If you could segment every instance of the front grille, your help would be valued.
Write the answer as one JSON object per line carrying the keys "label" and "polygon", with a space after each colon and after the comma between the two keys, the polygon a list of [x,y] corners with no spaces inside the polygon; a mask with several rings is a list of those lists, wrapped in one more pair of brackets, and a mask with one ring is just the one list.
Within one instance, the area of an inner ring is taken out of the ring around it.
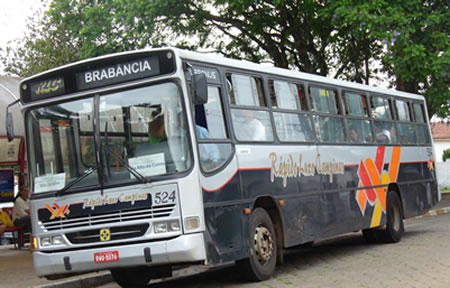
{"label": "front grille", "polygon": [[[137,237],[144,235],[150,225],[147,223],[145,224],[135,225],[119,227],[113,227],[109,229],[110,237],[107,241],[110,241],[126,239]],[[84,231],[70,233],[66,234],[69,241],[73,244],[83,244],[90,243],[105,242],[101,240],[100,233],[101,229],[93,229]]]}
{"label": "front grille", "polygon": [[167,205],[155,207],[146,207],[129,210],[121,210],[96,214],[90,214],[82,216],[62,218],[42,221],[40,222],[40,226],[43,230],[48,231],[63,230],[89,226],[100,225],[115,224],[121,222],[127,222],[135,220],[150,219],[165,217],[167,217],[171,215],[175,208],[175,203],[170,205]]}

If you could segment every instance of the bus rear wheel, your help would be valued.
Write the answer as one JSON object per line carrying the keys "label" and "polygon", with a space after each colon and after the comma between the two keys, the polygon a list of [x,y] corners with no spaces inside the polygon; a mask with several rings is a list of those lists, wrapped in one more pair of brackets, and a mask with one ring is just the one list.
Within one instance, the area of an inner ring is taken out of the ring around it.
{"label": "bus rear wheel", "polygon": [[116,283],[122,287],[132,287],[136,288],[141,287],[146,287],[152,278],[150,268],[146,266],[138,266],[140,267],[135,267],[119,268],[111,269],[112,276]]}
{"label": "bus rear wheel", "polygon": [[403,212],[401,202],[399,197],[397,193],[393,191],[389,191],[387,197],[387,220],[385,229],[381,230],[375,230],[376,236],[381,242],[388,243],[395,243],[400,241],[404,231],[403,216]]}
{"label": "bus rear wheel", "polygon": [[238,263],[244,274],[245,278],[251,281],[263,281],[271,278],[275,270],[277,258],[277,243],[275,231],[272,221],[268,213],[262,208],[256,208],[250,216],[249,225],[249,242],[250,245],[249,258],[241,260]]}

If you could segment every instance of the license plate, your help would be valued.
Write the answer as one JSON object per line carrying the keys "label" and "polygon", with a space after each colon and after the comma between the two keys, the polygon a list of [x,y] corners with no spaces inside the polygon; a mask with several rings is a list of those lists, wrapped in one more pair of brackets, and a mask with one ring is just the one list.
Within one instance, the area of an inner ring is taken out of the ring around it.
{"label": "license plate", "polygon": [[94,253],[94,262],[97,263],[112,262],[119,261],[119,255],[118,251],[105,251],[107,252],[102,252]]}

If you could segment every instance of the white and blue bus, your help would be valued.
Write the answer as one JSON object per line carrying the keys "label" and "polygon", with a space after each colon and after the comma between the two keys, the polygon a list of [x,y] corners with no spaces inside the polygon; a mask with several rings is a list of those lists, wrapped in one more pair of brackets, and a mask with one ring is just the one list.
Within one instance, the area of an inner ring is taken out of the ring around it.
{"label": "white and blue bus", "polygon": [[403,219],[424,214],[440,200],[425,100],[422,96],[346,82],[308,74],[176,49],[167,48],[120,53],[82,61],[51,70],[23,80],[20,85],[21,100],[25,120],[29,181],[32,193],[30,204],[35,249],[33,256],[36,275],[49,277],[90,271],[111,270],[114,279],[122,286],[143,286],[152,279],[171,275],[173,265],[186,264],[213,265],[235,261],[250,280],[264,280],[272,277],[277,263],[282,263],[284,249],[339,234],[361,230],[367,240],[375,242],[398,242],[404,232]]}

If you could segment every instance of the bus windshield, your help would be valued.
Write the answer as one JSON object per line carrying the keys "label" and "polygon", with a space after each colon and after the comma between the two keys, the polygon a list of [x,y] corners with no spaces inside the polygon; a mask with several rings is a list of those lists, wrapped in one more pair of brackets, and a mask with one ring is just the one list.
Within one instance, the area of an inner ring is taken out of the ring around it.
{"label": "bus windshield", "polygon": [[147,182],[153,177],[185,171],[190,167],[192,158],[188,138],[188,133],[181,124],[186,118],[185,112],[182,106],[180,89],[174,83],[170,82],[89,97],[31,109],[26,113],[27,135],[30,141],[30,171],[35,193],[54,191],[67,192],[138,182]]}

